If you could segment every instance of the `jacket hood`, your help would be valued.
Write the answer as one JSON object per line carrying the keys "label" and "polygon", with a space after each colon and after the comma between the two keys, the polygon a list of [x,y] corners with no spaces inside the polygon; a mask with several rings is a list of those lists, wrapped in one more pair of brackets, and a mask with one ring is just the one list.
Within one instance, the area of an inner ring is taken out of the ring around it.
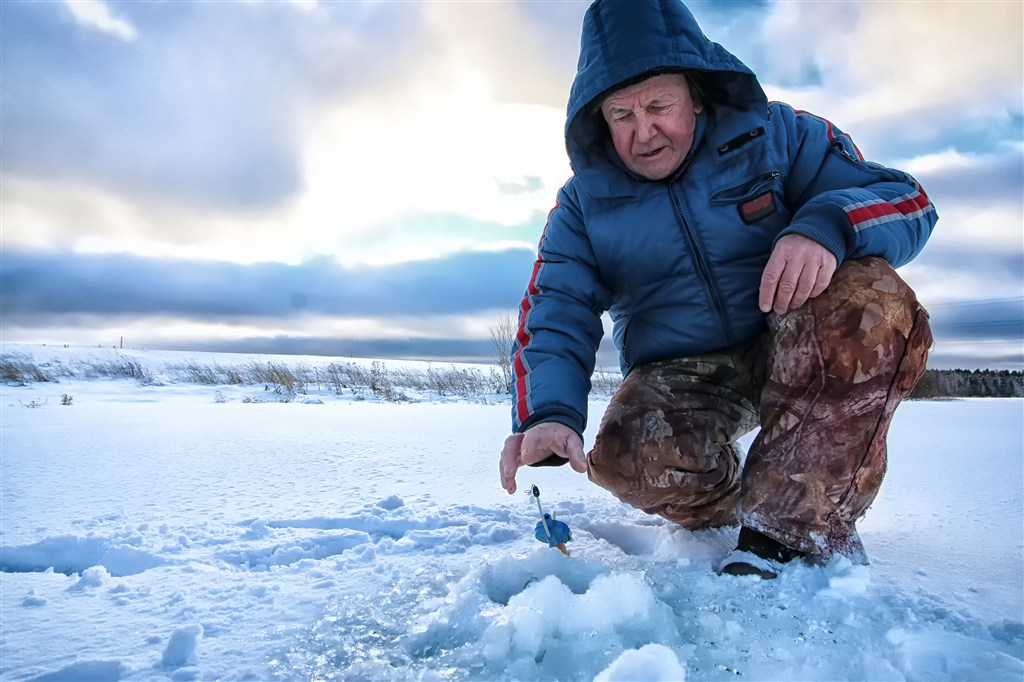
{"label": "jacket hood", "polygon": [[599,97],[625,82],[649,72],[670,69],[701,72],[705,108],[712,111],[716,123],[737,112],[749,114],[710,141],[715,144],[719,137],[729,138],[751,127],[751,119],[765,120],[768,109],[767,99],[753,72],[731,53],[705,36],[690,11],[678,0],[596,0],[585,13],[577,72],[570,91],[565,129],[566,147],[574,172],[588,190],[600,194],[624,194],[623,187],[615,176],[628,183],[630,178],[613,148],[604,123],[591,107]]}

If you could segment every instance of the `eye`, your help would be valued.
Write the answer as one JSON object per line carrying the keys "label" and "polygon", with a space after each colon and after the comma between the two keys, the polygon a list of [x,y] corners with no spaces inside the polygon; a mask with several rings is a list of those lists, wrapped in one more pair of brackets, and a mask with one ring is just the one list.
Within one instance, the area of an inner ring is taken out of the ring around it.
{"label": "eye", "polygon": [[612,118],[613,123],[620,124],[627,122],[631,118],[632,114],[631,112],[624,112],[622,113],[614,114]]}
{"label": "eye", "polygon": [[666,113],[671,107],[671,105],[652,105],[648,110],[653,114],[659,115]]}

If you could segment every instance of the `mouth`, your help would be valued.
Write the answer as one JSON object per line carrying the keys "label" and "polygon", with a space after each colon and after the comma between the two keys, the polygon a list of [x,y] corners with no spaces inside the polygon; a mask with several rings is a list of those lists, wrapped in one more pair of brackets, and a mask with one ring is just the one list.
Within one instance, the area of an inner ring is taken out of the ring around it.
{"label": "mouth", "polygon": [[654,158],[661,154],[666,148],[664,147],[660,147],[651,151],[642,153],[638,153],[637,156],[642,159],[649,160]]}

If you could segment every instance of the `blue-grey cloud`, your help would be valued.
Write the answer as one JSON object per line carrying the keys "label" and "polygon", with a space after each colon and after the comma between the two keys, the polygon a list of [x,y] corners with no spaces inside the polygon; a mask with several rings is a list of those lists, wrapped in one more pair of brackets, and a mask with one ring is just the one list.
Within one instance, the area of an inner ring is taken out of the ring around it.
{"label": "blue-grey cloud", "polygon": [[928,361],[928,368],[937,370],[948,369],[982,369],[1024,371],[1024,350],[1018,346],[1008,352],[986,350],[975,354],[968,354],[961,352],[949,352],[940,344],[930,353]]}
{"label": "blue-grey cloud", "polygon": [[955,168],[919,173],[917,178],[940,211],[943,205],[957,204],[986,205],[995,202],[1011,203],[1019,207],[1024,205],[1024,151],[1016,150],[992,158],[979,166],[967,168]]}
{"label": "blue-grey cloud", "polygon": [[[274,337],[171,342],[163,341],[152,347],[161,350],[176,350],[198,352],[221,352],[278,355],[308,355],[340,358],[387,359],[402,359],[460,363],[491,364],[496,362],[496,349],[489,339],[436,338],[416,337],[397,339],[381,339],[322,337],[305,337],[283,335]],[[619,371],[617,353],[607,337],[602,343],[597,355],[596,370],[615,373]]]}
{"label": "blue-grey cloud", "polygon": [[[5,251],[0,262],[0,313],[5,329],[22,331],[58,325],[90,328],[152,317],[246,324],[268,319],[282,324],[311,315],[369,317],[384,320],[391,316],[463,315],[516,308],[534,259],[534,250],[523,248],[498,252],[463,253],[439,259],[379,267],[346,268],[325,257],[294,266],[275,263],[244,265],[210,261],[158,260],[129,255],[85,255]],[[1024,257],[1014,253],[944,248],[932,249],[905,270],[920,266],[935,271],[953,273],[968,270],[992,278],[992,298],[961,300],[923,301],[931,313],[932,326],[938,343],[932,366],[1017,367],[1012,350],[1004,363],[1005,348],[1024,348],[1024,297],[1000,293],[1024,290]],[[397,357],[475,362],[491,362],[493,353],[484,340],[418,337],[375,339],[322,338],[285,335],[273,338],[182,341],[182,349],[370,357]],[[980,349],[977,357],[948,356],[950,342],[967,342]],[[617,364],[609,339],[604,340],[597,364],[613,371]],[[159,347],[172,348],[165,339]]]}
{"label": "blue-grey cloud", "polygon": [[160,350],[180,350],[198,352],[222,352],[279,355],[307,355],[345,358],[374,358],[427,360],[489,364],[495,361],[495,351],[489,340],[479,339],[437,338],[414,337],[402,339],[356,339],[283,336],[268,338],[253,338],[212,341],[195,341],[182,344],[162,343]]}
{"label": "blue-grey cloud", "polygon": [[171,3],[118,3],[118,14],[138,29],[138,40],[124,41],[77,26],[62,3],[4,2],[2,53],[2,123],[4,134],[3,172],[38,178],[80,180],[143,195],[223,208],[260,208],[279,204],[302,188],[298,136],[311,103],[333,97],[408,68],[417,47],[419,5],[384,6],[369,12],[361,3],[325,3],[324,12],[308,13],[282,3],[175,2]]}
{"label": "blue-grey cloud", "polygon": [[1003,340],[1024,343],[1024,296],[1012,297],[985,299],[978,299],[937,304],[930,307],[933,331],[946,340]]}
{"label": "blue-grey cloud", "polygon": [[1007,144],[1018,145],[1024,137],[1024,100],[1020,109],[1012,111],[1003,111],[1000,116],[982,120],[966,118],[949,117],[941,119],[942,125],[933,129],[930,135],[921,139],[899,134],[899,130],[894,127],[886,131],[892,141],[913,145],[908,148],[917,153],[926,153],[936,148],[945,149],[949,148],[981,154],[1002,155],[1004,161],[1010,161],[1014,158],[1020,159],[1021,152],[1018,147],[1009,154],[1005,152]]}
{"label": "blue-grey cloud", "polygon": [[382,317],[399,315],[467,314],[484,310],[514,308],[522,296],[535,254],[530,249],[510,249],[506,251],[461,253],[443,258],[378,267],[346,268],[329,258],[317,258],[297,266],[275,263],[245,265],[213,261],[163,260],[124,254],[66,254],[5,251],[0,266],[0,300],[5,324],[22,324],[56,315],[81,314],[143,316],[179,316],[202,320],[277,318],[311,314]]}
{"label": "blue-grey cloud", "polygon": [[[906,118],[896,116],[874,120],[869,129],[865,127],[864,136],[874,145],[873,154],[878,159],[908,158],[947,149],[1002,156],[999,162],[1011,163],[1014,156],[1019,160],[1019,151],[1007,156],[1004,152],[1007,144],[1018,144],[1024,135],[1024,110],[1003,112],[1002,116],[984,119],[958,116],[957,112],[943,109],[921,119],[918,127],[908,134]],[[860,139],[858,130],[847,130],[856,141]]]}
{"label": "blue-grey cloud", "polygon": [[[991,294],[984,298],[999,298],[1016,295],[1024,290],[1024,234],[1019,248],[1003,248],[981,245],[970,246],[959,242],[946,243],[934,236],[917,258],[900,271],[905,274],[925,270],[943,275],[948,279],[956,279],[963,274],[967,274],[975,281],[986,286]],[[951,289],[946,292],[943,302],[956,297],[957,292]],[[936,227],[936,232],[942,229],[943,224],[941,218]],[[978,225],[978,232],[984,232],[986,226]]]}
{"label": "blue-grey cloud", "polygon": [[[956,242],[947,244],[935,239],[918,258],[900,271],[912,286],[919,280],[931,283],[917,292],[928,311],[936,345],[929,359],[929,366],[933,368],[969,368],[1022,369],[1024,363],[1024,248],[999,249],[991,247],[969,246]],[[976,284],[967,294],[958,290],[955,282],[972,281]],[[942,227],[941,219],[937,229]]]}

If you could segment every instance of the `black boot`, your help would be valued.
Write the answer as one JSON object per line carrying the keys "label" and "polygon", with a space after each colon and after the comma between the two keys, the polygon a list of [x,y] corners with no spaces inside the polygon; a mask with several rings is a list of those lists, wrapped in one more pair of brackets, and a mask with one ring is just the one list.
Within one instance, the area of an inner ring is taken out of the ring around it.
{"label": "black boot", "polygon": [[738,575],[754,575],[766,580],[777,577],[784,564],[801,557],[805,556],[803,552],[790,548],[775,540],[751,528],[743,526],[740,531],[737,546],[725,559],[719,567],[719,574]]}

